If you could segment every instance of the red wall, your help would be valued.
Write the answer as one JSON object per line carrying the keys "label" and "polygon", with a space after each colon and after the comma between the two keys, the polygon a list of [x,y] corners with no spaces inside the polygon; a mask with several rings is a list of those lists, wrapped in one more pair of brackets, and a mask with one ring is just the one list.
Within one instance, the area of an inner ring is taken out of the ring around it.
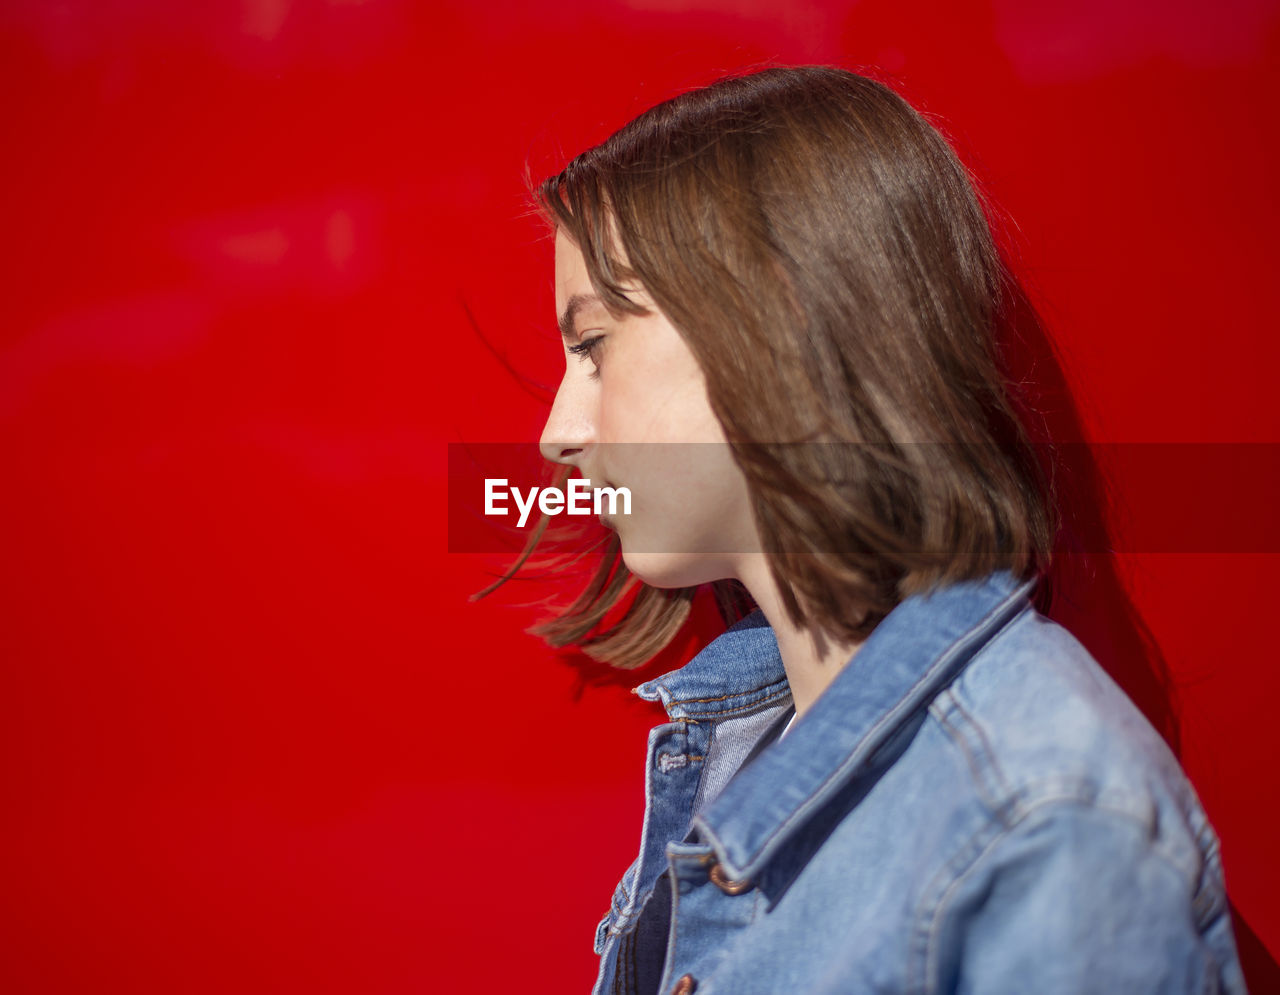
{"label": "red wall", "polygon": [[[770,60],[879,66],[946,127],[1021,229],[1022,264],[1063,348],[1092,439],[1115,442],[1279,442],[1276,264],[1280,11],[1275,3],[865,3],[660,0],[549,5],[261,0],[231,5],[85,0],[0,7],[4,191],[0,291],[0,750],[4,796],[0,984],[7,992],[584,991],[593,976],[592,931],[638,840],[644,731],[657,717],[618,684],[581,683],[576,669],[521,632],[556,585],[529,581],[473,605],[494,558],[446,552],[446,442],[537,440],[546,400],[523,390],[473,330],[524,375],[554,385],[561,360],[552,315],[550,247],[525,210],[523,169],[541,175],[654,101],[725,70]],[[1183,758],[1223,839],[1228,878],[1239,912],[1272,951],[1280,951],[1280,862],[1276,861],[1274,541],[1225,552],[1132,552],[1117,559],[1183,693]],[[692,634],[662,662],[672,667],[695,646]]]}

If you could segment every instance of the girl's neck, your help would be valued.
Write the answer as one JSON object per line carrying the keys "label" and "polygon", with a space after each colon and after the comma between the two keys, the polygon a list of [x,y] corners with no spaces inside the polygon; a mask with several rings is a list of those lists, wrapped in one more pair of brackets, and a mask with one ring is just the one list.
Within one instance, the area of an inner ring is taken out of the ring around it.
{"label": "girl's neck", "polygon": [[766,555],[754,554],[740,565],[738,575],[767,619],[775,634],[786,674],[792,693],[798,719],[804,713],[850,661],[864,640],[853,642],[836,641],[816,629],[797,626],[789,618],[771,574]]}

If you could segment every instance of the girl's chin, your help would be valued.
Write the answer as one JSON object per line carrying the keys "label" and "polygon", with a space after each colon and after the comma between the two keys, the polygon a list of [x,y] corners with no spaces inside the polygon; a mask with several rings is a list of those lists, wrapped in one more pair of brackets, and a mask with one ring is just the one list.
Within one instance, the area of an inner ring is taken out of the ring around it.
{"label": "girl's chin", "polygon": [[661,553],[628,551],[625,541],[622,546],[622,558],[629,571],[640,580],[651,587],[670,589],[692,587],[722,579],[723,570],[718,570],[712,559],[704,554],[667,552]]}

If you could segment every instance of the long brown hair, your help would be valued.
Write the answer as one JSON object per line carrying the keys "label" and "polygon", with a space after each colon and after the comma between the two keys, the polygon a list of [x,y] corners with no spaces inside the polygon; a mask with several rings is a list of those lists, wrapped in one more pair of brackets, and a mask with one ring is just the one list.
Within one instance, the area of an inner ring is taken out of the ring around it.
{"label": "long brown hair", "polygon": [[[807,65],[728,77],[654,106],[536,188],[539,209],[581,249],[594,288],[614,315],[643,313],[624,290],[638,282],[682,335],[704,372],[709,400],[745,476],[757,527],[790,620],[847,639],[862,639],[904,596],[1005,568],[1020,578],[1047,575],[1057,522],[1048,479],[1011,397],[998,346],[1010,309],[1023,293],[996,247],[983,202],[963,165],[940,133],[887,85],[842,69]],[[627,614],[605,631],[596,631],[610,609],[638,583],[622,564],[615,538],[587,590],[561,615],[531,630],[558,646],[576,642],[590,655],[622,667],[639,666],[670,640],[687,614],[693,590],[661,590],[641,584]],[[750,607],[739,584],[718,581],[715,588],[727,618]]]}

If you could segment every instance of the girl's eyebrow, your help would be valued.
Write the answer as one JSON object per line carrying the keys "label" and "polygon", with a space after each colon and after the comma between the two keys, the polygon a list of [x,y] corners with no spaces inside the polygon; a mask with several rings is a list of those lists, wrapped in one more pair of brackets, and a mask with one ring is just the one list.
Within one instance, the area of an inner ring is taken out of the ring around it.
{"label": "girl's eyebrow", "polygon": [[559,317],[558,322],[563,338],[571,343],[579,338],[575,323],[578,314],[585,309],[594,306],[603,307],[600,297],[594,294],[574,294],[568,300],[564,311]]}

